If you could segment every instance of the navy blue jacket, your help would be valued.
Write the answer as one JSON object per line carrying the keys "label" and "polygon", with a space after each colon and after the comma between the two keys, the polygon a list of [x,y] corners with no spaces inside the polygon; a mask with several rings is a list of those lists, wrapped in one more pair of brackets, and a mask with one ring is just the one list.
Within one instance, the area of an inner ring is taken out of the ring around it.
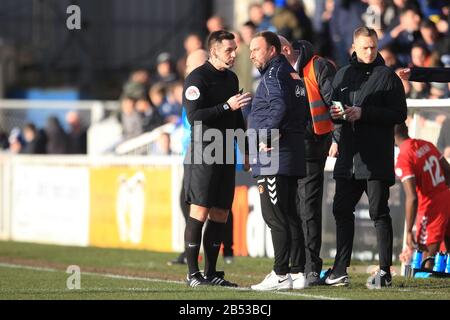
{"label": "navy blue jacket", "polygon": [[[271,60],[261,72],[262,77],[252,102],[251,111],[248,118],[249,158],[253,176],[277,175],[294,176],[305,177],[305,154],[304,137],[306,113],[308,109],[305,86],[296,72],[283,55],[278,55]],[[258,152],[258,142],[264,142],[275,149],[268,152]],[[280,137],[271,137],[270,129],[279,129]],[[261,129],[268,129],[267,135]]]}

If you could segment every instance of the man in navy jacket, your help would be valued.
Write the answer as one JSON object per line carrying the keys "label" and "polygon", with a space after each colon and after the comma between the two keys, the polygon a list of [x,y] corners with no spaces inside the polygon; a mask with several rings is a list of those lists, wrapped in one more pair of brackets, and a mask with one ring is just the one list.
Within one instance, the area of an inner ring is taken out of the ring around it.
{"label": "man in navy jacket", "polygon": [[[267,31],[255,35],[250,44],[251,60],[261,73],[262,77],[252,102],[251,112],[248,118],[249,156],[253,174],[256,179],[261,199],[262,214],[265,221],[270,228],[275,256],[273,271],[260,283],[251,287],[255,290],[272,290],[293,289],[293,283],[291,274],[297,274],[303,271],[304,261],[304,253],[300,254],[304,247],[303,235],[299,220],[296,213],[296,201],[297,179],[305,176],[305,159],[304,140],[305,120],[306,112],[308,107],[304,85],[299,76],[281,53],[281,44],[277,34]],[[297,257],[293,257],[289,267],[290,253],[293,246],[301,246],[294,251],[299,253]]]}

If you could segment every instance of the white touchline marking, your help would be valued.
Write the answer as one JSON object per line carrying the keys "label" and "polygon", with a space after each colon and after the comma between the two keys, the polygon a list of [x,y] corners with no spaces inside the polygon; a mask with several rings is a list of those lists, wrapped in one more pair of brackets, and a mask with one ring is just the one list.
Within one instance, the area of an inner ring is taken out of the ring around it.
{"label": "white touchline marking", "polygon": [[31,270],[38,271],[56,272],[60,271],[63,272],[63,271],[51,268],[38,267],[34,267],[23,265],[14,264],[4,263],[0,263],[0,267],[13,268],[18,268]]}
{"label": "white touchline marking", "polygon": [[[125,280],[133,280],[151,282],[162,282],[179,284],[183,284],[186,282],[180,281],[170,280],[154,279],[141,277],[129,276],[120,275],[105,273],[86,272],[82,271],[81,274],[84,275],[99,276],[103,277],[120,279]],[[0,267],[25,269],[38,271],[59,272],[63,272],[65,271],[52,268],[47,268],[35,267],[23,265],[4,263],[0,263]]]}
{"label": "white touchline marking", "polygon": [[293,291],[295,292],[289,291],[277,291],[273,293],[275,293],[283,295],[287,295],[300,296],[313,298],[317,299],[328,300],[349,300],[345,298],[337,298],[320,295],[313,295],[300,293]]}
{"label": "white touchline marking", "polygon": [[[119,275],[106,273],[84,272],[82,270],[81,275],[87,275],[103,277],[116,279],[127,280],[141,281],[150,282],[158,282],[178,284],[185,284],[185,281],[166,280],[160,279],[155,279],[140,277]],[[327,300],[347,300],[344,298],[337,298],[320,295],[314,295],[301,293],[297,292],[269,291],[265,291],[265,293],[270,293],[283,295],[298,296],[307,298]],[[62,270],[55,269],[53,268],[35,267],[23,265],[4,263],[0,263],[0,267],[11,268],[24,269],[37,271],[56,272],[65,272]],[[236,288],[226,287],[221,287],[221,288],[233,290],[242,291],[256,292],[247,287],[240,287]]]}

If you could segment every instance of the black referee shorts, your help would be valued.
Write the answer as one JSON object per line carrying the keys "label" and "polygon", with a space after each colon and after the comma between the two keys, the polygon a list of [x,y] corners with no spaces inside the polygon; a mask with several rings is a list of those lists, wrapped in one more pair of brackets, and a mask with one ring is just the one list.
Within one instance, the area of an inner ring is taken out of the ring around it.
{"label": "black referee shorts", "polygon": [[184,164],[184,177],[185,199],[187,203],[209,208],[213,207],[230,210],[233,202],[235,187],[235,164]]}

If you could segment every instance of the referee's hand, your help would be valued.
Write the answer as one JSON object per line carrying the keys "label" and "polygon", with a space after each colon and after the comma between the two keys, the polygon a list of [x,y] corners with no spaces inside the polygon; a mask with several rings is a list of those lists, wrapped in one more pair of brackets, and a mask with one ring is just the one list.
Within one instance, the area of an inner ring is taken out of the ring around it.
{"label": "referee's hand", "polygon": [[250,100],[251,102],[252,97],[250,92],[247,92],[243,94],[238,94],[231,97],[227,102],[230,107],[233,111],[244,107],[249,104]]}

